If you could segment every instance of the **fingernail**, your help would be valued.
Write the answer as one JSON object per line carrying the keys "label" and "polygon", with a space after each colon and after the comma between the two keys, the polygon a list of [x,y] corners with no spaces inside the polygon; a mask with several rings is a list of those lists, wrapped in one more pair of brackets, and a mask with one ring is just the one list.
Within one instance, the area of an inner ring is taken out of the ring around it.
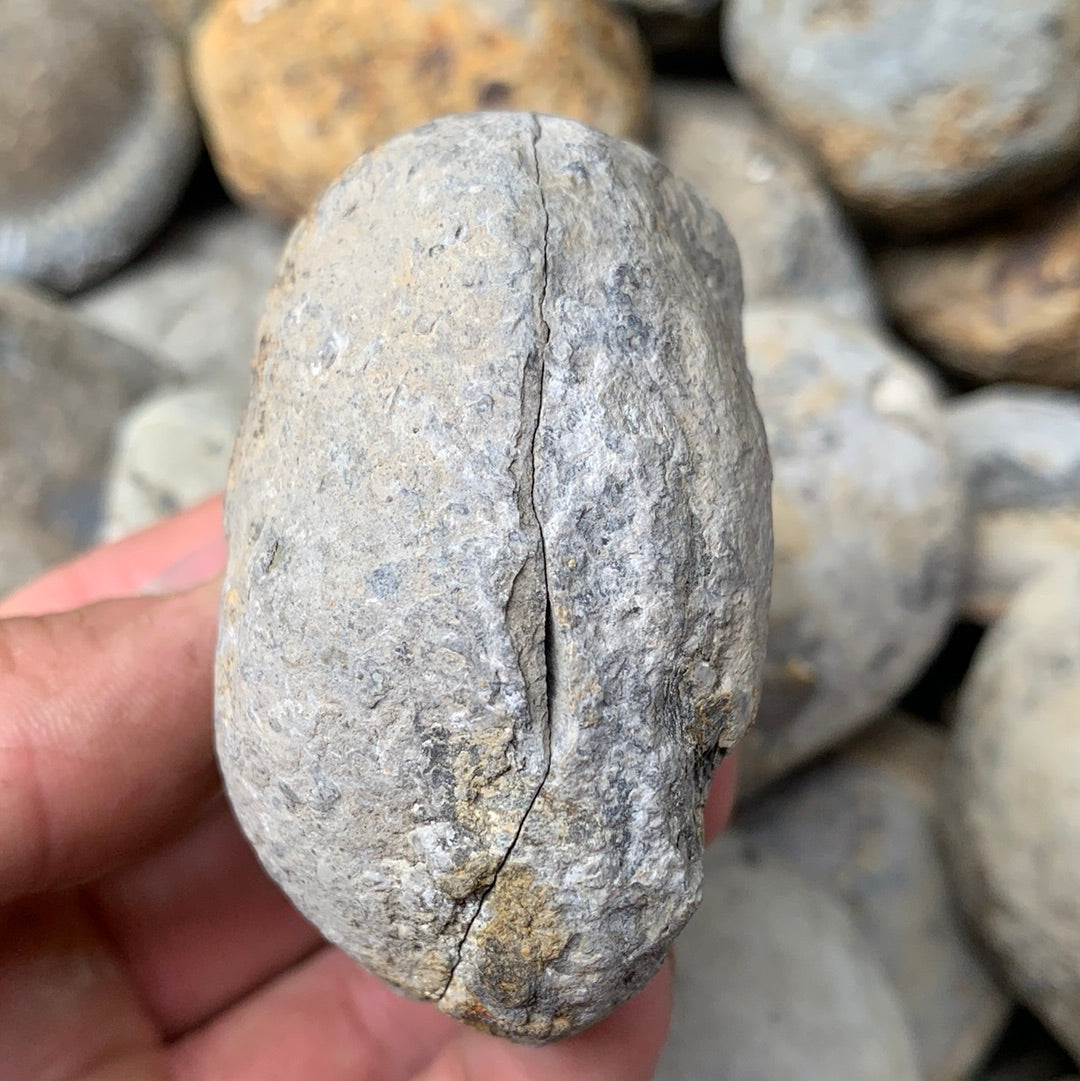
{"label": "fingernail", "polygon": [[190,553],[143,585],[139,593],[145,595],[152,595],[179,592],[193,588],[221,574],[225,568],[227,553],[226,542],[221,537]]}

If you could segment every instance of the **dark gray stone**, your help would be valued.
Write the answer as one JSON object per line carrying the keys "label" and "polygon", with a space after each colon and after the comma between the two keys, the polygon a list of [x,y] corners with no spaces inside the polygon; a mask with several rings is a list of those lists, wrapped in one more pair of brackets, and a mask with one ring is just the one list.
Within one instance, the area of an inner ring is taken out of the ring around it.
{"label": "dark gray stone", "polygon": [[571,121],[516,113],[441,119],[362,158],[324,197],[292,239],[264,320],[254,388],[231,469],[225,520],[230,543],[218,668],[218,746],[228,790],[241,822],[271,873],[328,937],[392,984],[478,1026],[521,1040],[544,1041],[590,1025],[647,982],[698,901],[701,878],[702,803],[715,760],[743,733],[757,701],[769,578],[769,466],[739,338],[740,285],[736,249],[721,220],[646,152]]}

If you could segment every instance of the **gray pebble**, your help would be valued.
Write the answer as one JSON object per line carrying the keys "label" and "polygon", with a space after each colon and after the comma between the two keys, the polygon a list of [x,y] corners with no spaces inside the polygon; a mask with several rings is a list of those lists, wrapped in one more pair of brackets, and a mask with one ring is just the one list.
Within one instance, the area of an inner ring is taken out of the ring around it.
{"label": "gray pebble", "polygon": [[1011,1009],[1011,1000],[999,987],[954,904],[938,842],[938,785],[946,747],[945,736],[931,727],[896,714],[828,760],[795,776],[738,814],[736,824],[741,834],[783,857],[815,884],[836,891],[850,906],[857,926],[877,955],[898,994],[911,1031],[923,1081],[965,1081],[1001,1033]]}
{"label": "gray pebble", "polygon": [[803,300],[817,302],[841,316],[873,321],[878,311],[859,243],[832,199],[801,154],[788,138],[759,114],[743,94],[723,86],[668,82],[659,84],[656,91],[657,153],[671,169],[692,185],[720,211],[739,245],[745,294],[749,304],[772,300]]}
{"label": "gray pebble", "polygon": [[778,0],[729,0],[725,7],[726,53],[739,80],[774,111],[788,129],[813,151],[834,187],[858,212],[887,227],[914,234],[951,226],[997,208],[1031,198],[1066,176],[1080,157],[1080,5],[1074,0]]}
{"label": "gray pebble", "polygon": [[31,279],[65,292],[79,290],[125,263],[160,225],[176,203],[191,172],[200,145],[196,120],[187,93],[182,57],[157,17],[138,0],[0,0],[0,274]]}
{"label": "gray pebble", "polygon": [[970,619],[988,623],[1000,617],[1018,587],[1064,554],[1080,550],[1080,395],[1031,387],[1001,385],[960,396],[948,403],[947,430],[953,452],[966,477],[974,527],[974,553],[967,580],[964,608]]}
{"label": "gray pebble", "polygon": [[732,832],[715,843],[706,856],[706,880],[703,904],[676,945],[675,996],[672,1029],[657,1072],[657,1081],[871,1081],[916,1081],[919,1077],[911,1038],[894,994],[876,958],[860,936],[842,902],[805,881],[797,872]]}
{"label": "gray pebble", "polygon": [[736,248],[721,220],[646,152],[569,120],[520,114],[483,114],[438,120],[362,158],[330,189],[292,239],[266,312],[254,388],[231,468],[225,520],[230,543],[218,667],[218,748],[229,793],[241,823],[272,874],[327,937],[395,986],[473,1024],[519,1040],[541,1041],[575,1032],[602,1017],[651,978],[700,897],[703,799],[712,767],[752,718],[763,656],[770,552],[768,460],[739,340],[740,288]]}
{"label": "gray pebble", "polygon": [[963,488],[946,446],[944,417],[934,380],[904,352],[868,328],[806,306],[776,305],[749,309],[745,322],[747,354],[768,436],[774,472],[775,564],[765,683],[761,709],[740,753],[741,789],[745,795],[831,746],[891,707],[934,654],[954,615],[967,549]]}

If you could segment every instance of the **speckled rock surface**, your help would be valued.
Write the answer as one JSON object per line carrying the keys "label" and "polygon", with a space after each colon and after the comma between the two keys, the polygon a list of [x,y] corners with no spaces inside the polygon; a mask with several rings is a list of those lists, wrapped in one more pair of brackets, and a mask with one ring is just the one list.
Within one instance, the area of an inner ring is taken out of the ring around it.
{"label": "speckled rock surface", "polygon": [[995,208],[1028,199],[1062,177],[1080,157],[1080,5],[1071,0],[831,0],[728,0],[725,6],[726,50],[737,77],[783,119],[785,126],[814,152],[833,185],[856,210],[888,227],[915,233],[954,225]]}
{"label": "speckled rock surface", "polygon": [[195,161],[199,143],[196,121],[187,94],[182,58],[157,17],[137,0],[0,0],[0,275],[32,279],[62,291],[75,291],[123,264],[162,223],[180,195]]}
{"label": "speckled rock surface", "polygon": [[349,0],[309,0],[305,3],[269,4],[246,0],[216,0],[203,16],[193,40],[192,65],[193,81],[217,169],[241,199],[287,219],[300,214],[357,154],[436,116],[490,109],[525,109],[572,117],[622,137],[641,133],[646,118],[648,82],[646,55],[631,22],[599,0]]}
{"label": "speckled rock surface", "polygon": [[839,741],[894,703],[934,654],[956,609],[961,573],[967,554],[963,488],[946,447],[944,417],[933,380],[902,351],[873,331],[808,307],[775,305],[749,309],[745,322],[746,346],[757,400],[766,424],[775,477],[773,499],[776,547],[765,684],[758,720],[744,742],[740,760],[740,791],[745,795]]}
{"label": "speckled rock surface", "polygon": [[223,207],[198,220],[180,225],[122,274],[76,298],[76,307],[87,321],[158,356],[182,378],[223,381],[245,388],[255,347],[258,320],[284,246],[285,234],[275,225],[235,208]]}
{"label": "speckled rock surface", "polygon": [[1000,989],[954,905],[938,840],[938,784],[947,742],[939,730],[899,715],[882,722],[830,759],[794,777],[741,812],[735,822],[741,834],[785,859],[820,887],[833,890],[849,904],[857,926],[878,957],[897,992],[912,1034],[922,1081],[965,1081],[985,1056],[1004,1027],[1012,999]]}
{"label": "speckled rock surface", "polygon": [[844,317],[873,320],[877,310],[859,242],[799,151],[782,132],[762,117],[743,94],[725,87],[667,81],[658,85],[655,106],[658,156],[720,211],[739,245],[746,302],[799,299],[817,302]]}
{"label": "speckled rock surface", "polygon": [[675,997],[672,1029],[656,1075],[657,1081],[770,1081],[789,1078],[808,1081],[915,1081],[919,1076],[911,1040],[897,1002],[882,969],[839,900],[813,886],[785,864],[731,833],[716,841],[705,858],[707,872],[703,904],[676,945]]}
{"label": "speckled rock surface", "polygon": [[100,532],[101,540],[111,540],[127,535],[214,494],[224,487],[230,456],[244,400],[227,386],[203,384],[165,392],[137,405],[125,416],[116,433],[115,447],[106,483],[105,508]]}
{"label": "speckled rock surface", "polygon": [[742,356],[738,314],[741,294],[736,249],[720,218],[644,151],[567,120],[497,113],[444,119],[393,141],[360,162],[331,188],[293,238],[265,316],[255,385],[230,472],[225,521],[230,542],[218,666],[218,744],[229,796],[269,871],[327,936],[392,984],[478,1026],[521,1040],[543,1041],[590,1025],[647,982],[698,901],[701,876],[701,805],[715,759],[740,736],[756,706],[768,595],[770,537],[768,459]]}
{"label": "speckled rock surface", "polygon": [[876,262],[884,299],[905,331],[936,359],[964,375],[982,382],[1012,380],[1068,387],[1080,386],[1080,183],[1054,199],[1040,202],[1006,225],[931,244],[886,249]]}
{"label": "speckled rock surface", "polygon": [[977,622],[991,622],[1001,615],[1018,587],[1066,553],[1080,551],[1080,394],[1031,387],[1001,385],[954,398],[947,406],[947,431],[954,456],[966,476],[974,530],[974,554],[968,571],[964,606],[966,614]]}
{"label": "speckled rock surface", "polygon": [[945,790],[952,807],[946,817],[955,882],[971,918],[995,950],[1021,999],[1039,1016],[1075,1058],[1080,1058],[1080,694],[1080,552],[1075,552],[1026,585],[983,640],[961,692],[956,715],[949,782]]}
{"label": "speckled rock surface", "polygon": [[80,323],[59,307],[34,294],[9,285],[0,285],[0,493],[0,595],[7,592],[94,541],[100,522],[103,480],[110,452],[113,427],[131,404],[154,387],[162,377],[147,356]]}

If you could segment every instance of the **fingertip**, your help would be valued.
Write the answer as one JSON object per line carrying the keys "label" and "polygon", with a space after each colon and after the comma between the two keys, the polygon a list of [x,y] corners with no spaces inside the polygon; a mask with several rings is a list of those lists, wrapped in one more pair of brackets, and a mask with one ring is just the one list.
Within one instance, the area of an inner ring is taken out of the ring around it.
{"label": "fingertip", "polygon": [[735,803],[737,779],[737,751],[730,751],[716,769],[712,782],[704,813],[704,827],[706,844],[714,839],[726,826],[731,817]]}

